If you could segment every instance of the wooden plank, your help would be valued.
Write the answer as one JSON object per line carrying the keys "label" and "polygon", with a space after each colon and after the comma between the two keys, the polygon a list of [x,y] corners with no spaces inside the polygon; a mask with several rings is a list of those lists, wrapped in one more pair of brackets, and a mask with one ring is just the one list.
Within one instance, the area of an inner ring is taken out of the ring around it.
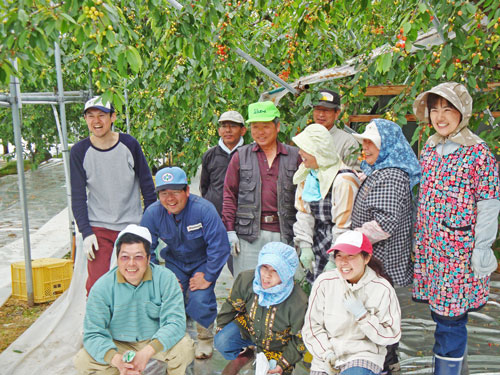
{"label": "wooden plank", "polygon": [[[383,118],[383,114],[365,115],[367,114],[363,115],[350,115],[349,118],[348,122],[349,124],[353,122],[363,123],[367,123],[374,119],[379,118]],[[405,116],[408,122],[416,122],[417,120],[415,116],[411,114],[409,114]],[[496,118],[500,117],[500,111],[492,111],[492,115]]]}
{"label": "wooden plank", "polygon": [[[349,116],[349,123],[356,122],[367,123],[374,119],[379,118],[383,118],[383,114],[377,114],[373,115],[353,115]],[[416,121],[416,117],[411,114],[409,114],[405,116],[408,122],[409,121]]]}
{"label": "wooden plank", "polygon": [[407,85],[382,85],[378,86],[368,86],[366,90],[365,96],[371,96],[392,95],[399,95],[402,91],[406,89]]}
{"label": "wooden plank", "polygon": [[[365,96],[371,96],[392,95],[398,95],[408,87],[405,85],[377,85],[375,86],[368,86],[366,90]],[[500,86],[500,82],[492,82],[487,84],[488,88],[483,90],[483,92],[492,90]]]}

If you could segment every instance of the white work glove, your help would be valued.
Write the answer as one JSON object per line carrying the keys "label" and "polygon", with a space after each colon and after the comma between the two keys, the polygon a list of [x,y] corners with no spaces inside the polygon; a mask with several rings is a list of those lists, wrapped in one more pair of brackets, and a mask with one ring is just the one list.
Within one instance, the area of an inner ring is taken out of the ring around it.
{"label": "white work glove", "polygon": [[473,249],[471,260],[471,267],[476,277],[481,278],[489,276],[492,272],[496,270],[498,266],[498,262],[491,248],[477,248],[477,247]]}
{"label": "white work glove", "polygon": [[300,247],[300,261],[304,269],[313,272],[313,261],[315,260],[315,256],[311,247],[307,246],[303,247]]}
{"label": "white work glove", "polygon": [[238,256],[240,252],[240,248],[239,239],[235,231],[228,231],[227,233],[229,242],[231,247],[231,255],[234,256]]}
{"label": "white work glove", "polygon": [[358,320],[362,317],[367,313],[367,311],[362,302],[358,299],[357,299],[352,291],[348,289],[345,293],[343,303],[345,307],[350,313],[354,315],[355,319]]}
{"label": "white work glove", "polygon": [[83,249],[88,260],[91,261],[95,259],[94,249],[96,251],[100,250],[99,249],[97,238],[95,234],[93,234],[88,236],[83,240]]}
{"label": "white work glove", "polygon": [[337,357],[333,351],[331,351],[326,354],[326,363],[329,367],[330,369],[329,373],[331,374],[335,374],[339,373],[339,369],[335,367],[335,363],[337,359]]}
{"label": "white work glove", "polygon": [[325,266],[324,270],[322,271],[324,272],[336,269],[337,268],[335,262],[330,259]]}

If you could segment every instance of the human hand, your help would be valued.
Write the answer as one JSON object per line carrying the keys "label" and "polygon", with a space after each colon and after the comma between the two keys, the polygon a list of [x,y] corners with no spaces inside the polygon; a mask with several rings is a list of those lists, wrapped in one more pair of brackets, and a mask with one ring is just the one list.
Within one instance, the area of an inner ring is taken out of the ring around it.
{"label": "human hand", "polygon": [[155,349],[149,344],[137,352],[136,353],[134,358],[132,362],[130,362],[134,365],[134,369],[138,371],[140,374],[146,368],[147,364],[151,357],[155,354]]}
{"label": "human hand", "polygon": [[228,234],[228,238],[231,248],[231,255],[234,256],[238,256],[238,255],[240,252],[240,248],[239,239],[235,231],[228,231],[227,234]]}
{"label": "human hand", "polygon": [[359,299],[355,297],[354,293],[350,290],[348,289],[345,293],[343,303],[345,307],[350,313],[354,315],[355,319],[358,320],[362,318],[367,312],[367,311],[363,304]]}
{"label": "human hand", "polygon": [[304,269],[313,272],[313,262],[315,258],[314,254],[311,247],[307,246],[299,248],[301,252],[300,255],[300,261]]}
{"label": "human hand", "polygon": [[333,374],[340,372],[339,371],[335,366],[335,364],[337,357],[335,354],[336,353],[332,351],[328,353],[326,357],[326,361],[328,365],[330,368],[330,373],[334,373]]}
{"label": "human hand", "polygon": [[87,257],[88,260],[91,261],[95,259],[95,256],[94,251],[98,251],[99,247],[96,235],[92,234],[88,236],[83,240],[83,248],[84,252]]}
{"label": "human hand", "polygon": [[207,289],[212,283],[208,281],[206,281],[204,277],[205,273],[201,272],[196,272],[192,278],[190,278],[189,283],[189,288],[191,291]]}
{"label": "human hand", "polygon": [[273,369],[268,371],[268,374],[282,374],[283,372],[283,370],[280,365],[278,365]]}
{"label": "human hand", "polygon": [[135,369],[133,363],[128,363],[123,361],[123,352],[122,354],[116,353],[113,357],[111,361],[111,365],[115,367],[119,370],[119,374],[122,375],[141,375],[139,371]]}
{"label": "human hand", "polygon": [[498,266],[498,262],[491,248],[474,248],[472,252],[471,263],[471,267],[473,272],[476,277],[481,278],[489,276],[492,272],[496,270]]}

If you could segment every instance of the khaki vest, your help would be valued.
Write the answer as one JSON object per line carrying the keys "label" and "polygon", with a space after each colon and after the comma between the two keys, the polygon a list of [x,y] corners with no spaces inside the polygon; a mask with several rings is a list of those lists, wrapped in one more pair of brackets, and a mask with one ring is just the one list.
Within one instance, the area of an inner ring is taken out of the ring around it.
{"label": "khaki vest", "polygon": [[[253,242],[258,238],[259,234],[261,218],[261,179],[257,156],[252,150],[255,144],[250,144],[238,148],[240,164],[240,175],[238,201],[235,223],[235,230],[239,237],[249,242]],[[293,175],[297,169],[298,149],[299,148],[287,145],[283,145],[286,149],[289,155],[278,154],[279,160],[279,171],[277,185],[277,202],[281,239],[283,243],[291,244],[293,239],[293,225],[296,220],[296,211],[294,205],[296,187],[293,183]]]}

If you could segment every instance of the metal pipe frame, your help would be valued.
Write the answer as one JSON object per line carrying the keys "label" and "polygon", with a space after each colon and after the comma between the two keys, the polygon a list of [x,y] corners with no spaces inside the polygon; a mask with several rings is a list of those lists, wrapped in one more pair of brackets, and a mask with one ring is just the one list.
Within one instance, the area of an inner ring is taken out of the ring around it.
{"label": "metal pipe frame", "polygon": [[[29,306],[34,306],[34,294],[31,255],[28,214],[26,192],[24,170],[24,159],[21,133],[20,108],[20,99],[18,95],[20,84],[17,76],[12,74],[10,78],[10,94],[12,98],[11,105],[16,154],[17,163],[18,183],[20,200],[22,212],[23,238],[25,262],[25,269],[27,300]],[[12,63],[15,70],[18,69],[16,60],[13,60]]]}

